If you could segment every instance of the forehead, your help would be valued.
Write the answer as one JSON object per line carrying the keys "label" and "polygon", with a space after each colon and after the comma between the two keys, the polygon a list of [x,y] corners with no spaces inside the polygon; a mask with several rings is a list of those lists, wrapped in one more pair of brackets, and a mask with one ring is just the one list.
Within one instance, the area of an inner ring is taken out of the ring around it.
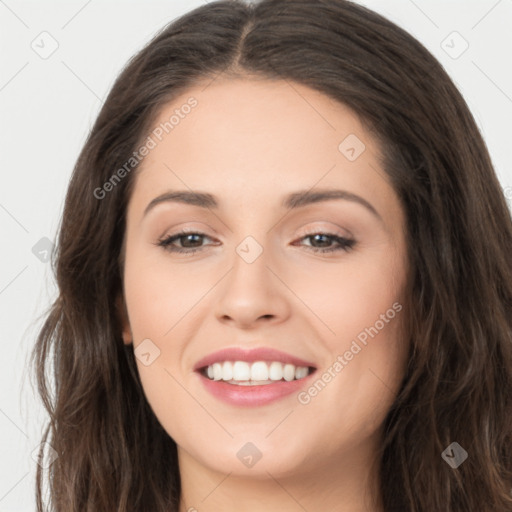
{"label": "forehead", "polygon": [[[254,150],[246,158],[258,156],[258,162],[271,162],[286,156],[291,159],[302,157],[315,157],[314,161],[318,162],[318,153],[327,152],[327,156],[337,155],[339,142],[351,134],[362,140],[368,149],[377,149],[363,127],[357,115],[348,107],[313,89],[283,80],[224,79],[191,88],[162,109],[155,123],[155,129],[162,129],[168,133],[162,134],[164,139],[153,152],[153,156],[170,156],[170,149],[182,149],[173,156],[176,161],[180,155],[184,158],[226,160],[236,157],[240,159],[237,164],[244,164],[244,159],[239,148]],[[196,104],[192,110],[186,106],[192,97]]]}
{"label": "forehead", "polygon": [[282,80],[218,79],[199,84],[189,89],[162,108],[153,125],[151,136],[156,143],[138,169],[134,195],[148,201],[158,192],[163,193],[166,188],[204,190],[221,197],[236,198],[250,193],[257,205],[274,193],[281,195],[293,190],[316,187],[344,187],[356,193],[364,191],[373,195],[378,191],[380,195],[393,194],[386,182],[386,175],[380,168],[378,145],[365,128],[358,117],[349,107],[317,91],[303,85]]}

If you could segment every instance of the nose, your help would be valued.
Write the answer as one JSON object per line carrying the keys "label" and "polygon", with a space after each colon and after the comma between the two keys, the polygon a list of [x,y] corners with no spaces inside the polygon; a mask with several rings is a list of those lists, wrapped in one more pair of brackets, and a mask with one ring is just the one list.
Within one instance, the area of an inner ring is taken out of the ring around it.
{"label": "nose", "polygon": [[280,323],[286,320],[290,314],[290,307],[289,298],[291,293],[283,282],[287,281],[271,266],[264,250],[255,261],[249,263],[237,254],[234,256],[233,266],[219,287],[215,309],[215,315],[220,322],[242,329],[250,329],[259,327],[263,325]]}

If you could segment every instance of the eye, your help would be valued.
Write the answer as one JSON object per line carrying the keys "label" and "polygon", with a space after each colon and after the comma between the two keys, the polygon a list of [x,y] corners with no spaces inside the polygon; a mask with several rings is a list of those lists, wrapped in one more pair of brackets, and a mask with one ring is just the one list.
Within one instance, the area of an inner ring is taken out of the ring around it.
{"label": "eye", "polygon": [[[348,238],[331,233],[315,232],[306,235],[299,240],[307,239],[314,244],[320,244],[320,248],[313,245],[306,246],[314,252],[326,253],[330,252],[341,251],[347,252],[355,246],[356,242],[354,238]],[[332,246],[333,241],[336,245]]]}
{"label": "eye", "polygon": [[[184,230],[180,232],[160,240],[157,244],[158,245],[171,252],[186,253],[193,253],[201,250],[201,246],[196,244],[201,241],[202,238],[210,238],[203,233]],[[173,244],[178,240],[181,242],[185,241],[184,243],[185,247],[179,247]]]}
{"label": "eye", "polygon": [[[203,233],[184,230],[180,232],[164,238],[158,241],[157,245],[163,247],[165,250],[176,253],[184,253],[191,254],[203,249],[202,242],[204,238],[211,238]],[[308,239],[313,245],[306,245],[312,252],[326,253],[338,251],[343,251],[347,252],[355,246],[356,242],[354,239],[340,236],[332,233],[316,232],[305,235],[298,240],[304,240]],[[179,241],[182,245],[181,247],[174,244]],[[320,243],[320,247],[314,246]],[[336,245],[332,246],[333,241]]]}

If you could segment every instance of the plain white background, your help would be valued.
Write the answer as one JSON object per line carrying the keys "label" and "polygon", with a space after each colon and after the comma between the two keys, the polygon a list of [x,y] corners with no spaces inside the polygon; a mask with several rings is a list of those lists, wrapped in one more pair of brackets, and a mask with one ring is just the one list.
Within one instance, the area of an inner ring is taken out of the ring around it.
{"label": "plain white background", "polygon": [[[0,0],[0,45],[1,49],[0,84],[0,174],[0,231],[1,235],[0,272],[0,512],[26,512],[35,510],[34,487],[36,463],[31,454],[38,447],[46,416],[33,389],[27,361],[43,314],[56,293],[49,263],[44,261],[49,242],[54,241],[68,182],[74,163],[106,95],[124,64],[163,26],[185,12],[204,4],[207,0],[129,1],[84,0],[60,2]],[[413,34],[440,60],[463,94],[484,136],[506,195],[512,201],[512,159],[510,119],[512,115],[512,75],[510,54],[512,50],[512,0],[360,0],[363,4],[381,13]]]}

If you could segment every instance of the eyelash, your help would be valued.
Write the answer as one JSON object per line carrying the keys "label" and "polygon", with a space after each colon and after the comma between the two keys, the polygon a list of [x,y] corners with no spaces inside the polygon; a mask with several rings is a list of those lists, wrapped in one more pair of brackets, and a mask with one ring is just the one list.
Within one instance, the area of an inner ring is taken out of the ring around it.
{"label": "eyelash", "polygon": [[[331,239],[339,244],[339,247],[329,248],[317,248],[308,246],[313,253],[328,253],[340,251],[349,252],[355,246],[356,242],[355,240],[339,236],[331,233],[317,232],[312,232],[305,235],[300,239],[310,238],[316,235],[322,235]],[[204,247],[192,248],[181,248],[170,245],[176,240],[189,235],[193,235],[210,238],[208,236],[202,233],[193,231],[182,231],[173,235],[160,239],[156,245],[163,247],[165,250],[176,253],[182,253],[191,254],[200,251]]]}

